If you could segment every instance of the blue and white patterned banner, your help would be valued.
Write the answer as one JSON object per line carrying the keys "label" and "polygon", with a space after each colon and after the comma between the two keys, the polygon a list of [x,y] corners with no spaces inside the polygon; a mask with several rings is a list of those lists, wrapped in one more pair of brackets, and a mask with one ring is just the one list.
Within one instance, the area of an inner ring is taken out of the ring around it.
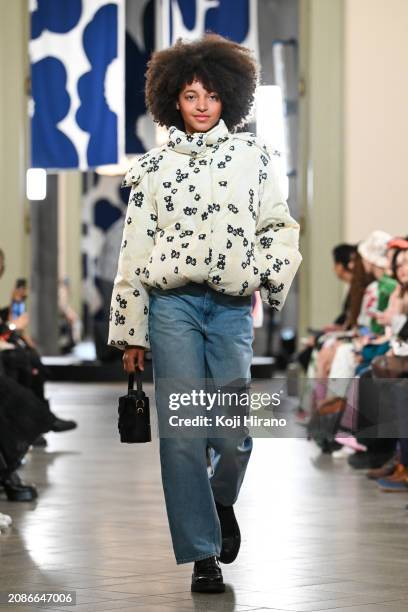
{"label": "blue and white patterned banner", "polygon": [[154,48],[155,6],[154,0],[126,0],[126,92],[125,96],[126,110],[126,135],[125,150],[127,154],[141,154],[156,145],[154,124],[146,109],[144,92],[146,65]]}
{"label": "blue and white patterned banner", "polygon": [[165,48],[171,45],[180,37],[184,39],[193,40],[199,38],[208,30],[217,33],[252,49],[257,59],[259,59],[257,17],[257,0],[159,0],[161,11],[160,47]]}
{"label": "blue and white patterned banner", "polygon": [[106,164],[117,163],[124,150],[124,0],[30,0],[31,22],[31,39],[29,47],[31,64],[32,90],[31,113],[32,166],[50,169],[77,168],[84,170]]}

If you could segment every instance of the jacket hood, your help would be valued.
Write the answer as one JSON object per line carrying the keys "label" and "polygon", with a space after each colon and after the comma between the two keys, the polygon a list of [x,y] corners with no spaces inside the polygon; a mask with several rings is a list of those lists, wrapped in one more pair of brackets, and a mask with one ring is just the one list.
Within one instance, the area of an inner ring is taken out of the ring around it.
{"label": "jacket hood", "polygon": [[128,187],[137,185],[142,179],[146,173],[154,170],[155,166],[162,158],[164,152],[171,150],[194,157],[205,154],[207,147],[214,147],[214,151],[231,136],[224,121],[221,118],[218,123],[212,128],[206,132],[197,132],[193,134],[188,134],[174,126],[170,126],[168,134],[168,140],[166,144],[152,149],[137,159],[133,165],[126,174],[122,182],[121,187]]}
{"label": "jacket hood", "polygon": [[121,188],[134,186],[138,185],[146,173],[154,170],[157,166],[157,165],[163,157],[163,152],[166,147],[156,147],[147,152],[137,159],[127,172],[121,184]]}
{"label": "jacket hood", "polygon": [[218,145],[227,140],[231,136],[223,119],[220,119],[218,123],[206,132],[197,132],[193,134],[188,134],[174,126],[170,126],[167,147],[179,153],[195,156],[205,152],[207,146],[211,146]]}

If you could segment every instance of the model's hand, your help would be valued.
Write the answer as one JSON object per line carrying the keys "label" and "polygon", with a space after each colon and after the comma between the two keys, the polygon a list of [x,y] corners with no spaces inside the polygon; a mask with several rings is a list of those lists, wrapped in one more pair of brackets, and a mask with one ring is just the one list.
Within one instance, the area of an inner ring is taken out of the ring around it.
{"label": "model's hand", "polygon": [[136,372],[136,366],[139,370],[144,371],[144,358],[145,350],[143,347],[139,347],[128,347],[125,351],[122,359],[125,372],[129,374]]}

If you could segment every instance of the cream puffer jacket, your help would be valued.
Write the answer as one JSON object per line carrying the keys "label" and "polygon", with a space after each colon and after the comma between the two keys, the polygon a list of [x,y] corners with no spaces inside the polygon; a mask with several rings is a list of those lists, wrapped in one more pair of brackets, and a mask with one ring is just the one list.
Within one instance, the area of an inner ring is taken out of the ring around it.
{"label": "cream puffer jacket", "polygon": [[182,286],[189,282],[206,283],[217,291],[231,295],[249,295],[260,288],[262,300],[276,310],[280,310],[302,258],[298,250],[299,225],[290,215],[282,190],[276,155],[252,133],[229,133],[224,121],[220,120],[212,129],[204,133],[187,134],[174,126],[170,128],[168,142],[144,154],[126,174],[123,185],[131,188],[111,306],[109,344],[124,349],[128,345],[150,347],[148,332],[149,287],[168,289]]}

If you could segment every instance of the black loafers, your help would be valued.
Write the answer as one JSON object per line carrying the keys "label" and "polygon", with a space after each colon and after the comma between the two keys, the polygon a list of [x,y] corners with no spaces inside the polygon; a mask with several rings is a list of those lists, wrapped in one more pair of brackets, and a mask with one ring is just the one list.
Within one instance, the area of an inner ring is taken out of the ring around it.
{"label": "black loafers", "polygon": [[36,448],[43,448],[47,446],[47,442],[46,438],[42,435],[40,435],[33,441],[32,446]]}
{"label": "black loafers", "polygon": [[240,548],[241,540],[241,536],[238,524],[234,513],[233,506],[223,506],[217,502],[216,503],[217,512],[220,521],[222,536],[222,547],[219,559],[223,564],[231,564],[236,558]]}
{"label": "black loafers", "polygon": [[0,486],[2,486],[7,496],[8,501],[21,502],[30,502],[36,499],[38,495],[36,488],[32,485],[26,484],[22,482],[17,472],[13,472],[12,474],[0,481]]}
{"label": "black loafers", "polygon": [[78,424],[74,421],[61,419],[57,417],[54,421],[51,428],[51,431],[56,432],[63,432],[71,430],[76,428]]}
{"label": "black loafers", "polygon": [[225,585],[223,581],[222,573],[218,563],[217,558],[215,556],[194,562],[194,569],[192,577],[191,590],[192,592],[213,593],[221,593],[225,591]]}

